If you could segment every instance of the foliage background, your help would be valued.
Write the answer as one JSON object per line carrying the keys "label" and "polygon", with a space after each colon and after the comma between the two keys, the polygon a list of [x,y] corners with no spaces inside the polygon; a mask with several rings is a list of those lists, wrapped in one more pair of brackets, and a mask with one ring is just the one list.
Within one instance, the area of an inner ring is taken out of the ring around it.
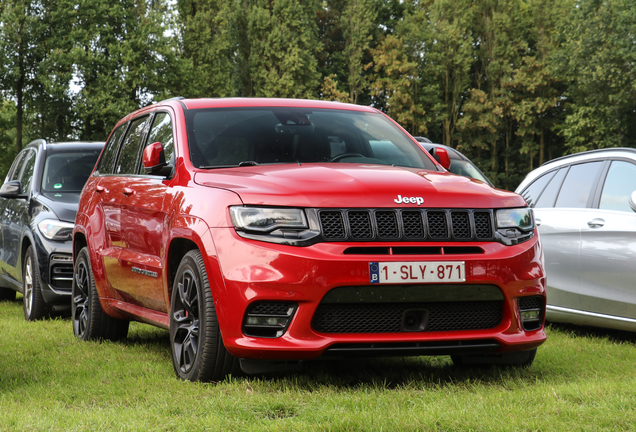
{"label": "foliage background", "polygon": [[636,147],[636,9],[629,0],[175,0],[0,0],[0,174],[4,176],[17,150],[34,138],[105,140],[116,121],[130,111],[167,97],[287,97],[335,100],[375,106],[391,116],[410,132],[459,149],[473,159],[500,188],[514,189],[526,173],[547,160],[568,153],[614,146]]}

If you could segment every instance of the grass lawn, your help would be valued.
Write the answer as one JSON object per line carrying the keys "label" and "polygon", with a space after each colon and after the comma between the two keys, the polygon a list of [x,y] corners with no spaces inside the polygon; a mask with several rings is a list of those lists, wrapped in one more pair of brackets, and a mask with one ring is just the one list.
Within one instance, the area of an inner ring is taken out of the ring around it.
{"label": "grass lawn", "polygon": [[548,327],[548,340],[539,350],[533,366],[528,369],[460,369],[452,366],[449,357],[427,357],[313,362],[306,365],[304,373],[229,379],[216,385],[177,381],[172,370],[168,332],[146,325],[133,323],[126,342],[81,343],[74,338],[70,320],[60,318],[37,322],[24,322],[21,300],[0,303],[0,431],[86,431],[105,430],[160,431],[220,430],[229,431],[558,431],[636,430],[636,334],[583,329],[569,326]]}

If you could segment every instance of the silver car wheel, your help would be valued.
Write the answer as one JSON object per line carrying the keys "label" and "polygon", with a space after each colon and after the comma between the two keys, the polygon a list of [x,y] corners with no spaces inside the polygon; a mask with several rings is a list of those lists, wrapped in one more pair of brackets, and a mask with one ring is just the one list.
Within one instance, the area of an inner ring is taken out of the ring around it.
{"label": "silver car wheel", "polygon": [[31,315],[33,302],[33,269],[31,257],[27,255],[25,264],[24,287],[24,294],[23,292],[24,300],[24,305],[25,311],[27,315]]}

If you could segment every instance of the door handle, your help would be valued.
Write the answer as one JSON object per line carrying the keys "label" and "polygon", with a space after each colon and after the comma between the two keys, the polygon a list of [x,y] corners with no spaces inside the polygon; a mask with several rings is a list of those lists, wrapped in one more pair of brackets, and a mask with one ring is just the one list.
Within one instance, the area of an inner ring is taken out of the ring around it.
{"label": "door handle", "polygon": [[590,228],[599,228],[603,226],[604,226],[605,222],[604,219],[600,218],[595,218],[587,223]]}
{"label": "door handle", "polygon": [[95,190],[97,193],[101,193],[107,191],[105,187],[100,185],[97,185],[95,189]]}
{"label": "door handle", "polygon": [[133,195],[135,192],[132,188],[126,187],[124,187],[123,190],[123,194],[127,196]]}

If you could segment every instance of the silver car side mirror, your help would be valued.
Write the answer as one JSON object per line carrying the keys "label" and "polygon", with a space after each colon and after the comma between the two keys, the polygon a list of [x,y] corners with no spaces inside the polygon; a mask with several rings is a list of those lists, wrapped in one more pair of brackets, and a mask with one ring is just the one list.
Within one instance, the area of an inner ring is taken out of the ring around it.
{"label": "silver car side mirror", "polygon": [[629,204],[631,209],[635,212],[636,212],[636,191],[635,191],[631,193],[629,200]]}

